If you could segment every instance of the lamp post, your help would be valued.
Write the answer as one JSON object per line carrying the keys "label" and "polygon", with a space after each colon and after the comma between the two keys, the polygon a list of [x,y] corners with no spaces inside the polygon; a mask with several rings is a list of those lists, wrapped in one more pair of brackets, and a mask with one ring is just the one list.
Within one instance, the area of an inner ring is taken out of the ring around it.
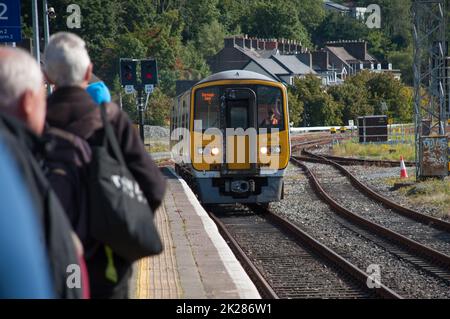
{"label": "lamp post", "polygon": [[39,32],[39,28],[38,9],[38,5],[37,0],[31,0],[32,2],[32,14],[33,34],[33,50],[34,56],[38,62],[39,64],[40,62],[40,53]]}

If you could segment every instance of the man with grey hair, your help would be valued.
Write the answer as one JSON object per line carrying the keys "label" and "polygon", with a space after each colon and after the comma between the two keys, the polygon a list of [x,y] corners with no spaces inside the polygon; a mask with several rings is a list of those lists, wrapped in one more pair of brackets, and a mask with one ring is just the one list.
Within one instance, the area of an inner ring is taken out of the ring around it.
{"label": "man with grey hair", "polygon": [[[85,141],[91,146],[101,145],[103,141],[104,130],[99,106],[91,97],[86,90],[92,75],[92,64],[86,48],[85,42],[75,34],[63,32],[52,35],[45,51],[45,73],[49,82],[55,85],[56,90],[48,99],[47,123],[51,127],[61,130]],[[51,181],[68,214],[74,228],[84,245],[91,286],[91,297],[96,298],[127,298],[129,280],[132,266],[130,262],[111,252],[110,248],[93,239],[87,224],[89,210],[86,181],[82,177],[91,160],[87,156],[70,165],[54,165],[60,171],[64,171],[64,176],[55,175]],[[139,185],[153,211],[161,204],[165,190],[165,179],[147,152],[137,132],[133,127],[126,113],[122,112],[115,103],[108,103],[101,106],[106,108],[107,117],[113,129],[124,158],[129,170]],[[63,150],[54,157],[62,157]],[[89,154],[88,150],[84,149],[80,153]]]}
{"label": "man with grey hair", "polygon": [[0,57],[1,61],[0,66],[1,83],[0,88],[0,106],[3,112],[7,113],[23,121],[37,134],[41,134],[44,128],[46,111],[45,92],[42,73],[39,67],[33,58],[23,50],[3,47],[0,52]]}
{"label": "man with grey hair", "polygon": [[67,266],[79,264],[78,258],[72,235],[72,229],[63,209],[51,187],[39,164],[40,160],[44,157],[48,146],[40,136],[44,130],[46,109],[45,92],[42,73],[38,64],[29,54],[20,49],[4,47],[0,47],[0,139],[5,142],[13,154],[14,160],[21,172],[25,185],[31,196],[32,202],[43,230],[44,237],[41,242],[46,246],[56,295],[60,298],[82,298],[82,292],[80,288],[70,289],[67,284]]}

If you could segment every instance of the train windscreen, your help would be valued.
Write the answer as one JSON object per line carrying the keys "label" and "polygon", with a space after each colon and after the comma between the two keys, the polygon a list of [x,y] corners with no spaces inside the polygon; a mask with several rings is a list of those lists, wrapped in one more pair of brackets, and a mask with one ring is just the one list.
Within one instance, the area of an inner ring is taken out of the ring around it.
{"label": "train windscreen", "polygon": [[[256,91],[257,99],[257,118],[258,128],[273,129],[284,130],[285,125],[284,120],[283,97],[282,90],[277,87],[258,85],[244,86],[249,87]],[[201,120],[203,130],[210,128],[220,128],[220,101],[225,89],[230,88],[223,86],[217,86],[215,87],[209,87],[196,90],[195,97],[194,120]],[[233,107],[232,113],[226,113],[233,118],[234,127],[248,127],[247,117],[249,116],[242,106],[242,110]],[[244,118],[239,121],[239,114]],[[228,102],[226,106],[231,106]]]}
{"label": "train windscreen", "polygon": [[280,130],[280,131],[284,129],[284,120],[283,99],[282,92],[280,88],[268,86],[257,86],[257,98],[258,120],[259,128],[276,129]]}

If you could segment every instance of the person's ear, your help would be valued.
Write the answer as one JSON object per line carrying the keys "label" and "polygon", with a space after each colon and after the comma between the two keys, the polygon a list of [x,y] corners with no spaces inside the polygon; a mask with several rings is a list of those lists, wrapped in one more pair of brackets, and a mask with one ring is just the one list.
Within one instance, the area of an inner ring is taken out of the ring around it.
{"label": "person's ear", "polygon": [[26,90],[22,95],[19,100],[18,106],[17,109],[17,116],[22,120],[27,123],[29,118],[33,115],[34,105],[34,93],[30,90]]}
{"label": "person's ear", "polygon": [[93,68],[93,64],[91,63],[88,67],[87,69],[84,77],[84,81],[87,83],[89,83],[92,77]]}

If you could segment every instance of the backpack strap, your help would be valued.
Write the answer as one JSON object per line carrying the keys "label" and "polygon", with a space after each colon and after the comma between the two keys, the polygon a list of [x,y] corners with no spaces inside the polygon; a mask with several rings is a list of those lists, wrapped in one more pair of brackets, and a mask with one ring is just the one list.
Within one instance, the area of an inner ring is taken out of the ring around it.
{"label": "backpack strap", "polygon": [[101,112],[101,116],[104,127],[105,133],[103,137],[103,144],[104,148],[108,143],[111,147],[115,157],[119,162],[121,165],[126,167],[126,164],[120,147],[115,134],[111,125],[107,118],[106,108],[106,104],[102,103],[100,106]]}

